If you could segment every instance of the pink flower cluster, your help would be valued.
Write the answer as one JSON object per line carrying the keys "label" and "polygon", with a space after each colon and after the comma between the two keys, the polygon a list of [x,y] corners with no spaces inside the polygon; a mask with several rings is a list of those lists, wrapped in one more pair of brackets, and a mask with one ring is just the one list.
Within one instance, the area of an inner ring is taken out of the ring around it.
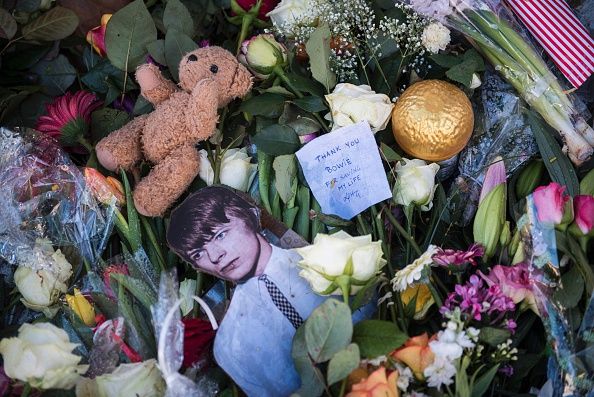
{"label": "pink flower cluster", "polygon": [[440,311],[443,314],[450,312],[459,307],[464,315],[465,313],[476,321],[487,320],[482,317],[485,315],[489,316],[490,324],[498,324],[504,317],[506,313],[515,310],[515,305],[512,299],[506,296],[497,284],[487,285],[478,275],[472,275],[465,285],[455,285],[455,291],[449,294]]}
{"label": "pink flower cluster", "polygon": [[557,226],[563,224],[567,225],[573,220],[577,228],[585,235],[593,231],[594,227],[594,197],[589,195],[577,195],[572,201],[570,196],[565,191],[566,187],[552,181],[549,185],[537,187],[533,194],[534,201],[537,213],[537,217],[540,222]]}
{"label": "pink flower cluster", "polygon": [[435,264],[445,267],[459,267],[469,263],[476,267],[477,265],[475,258],[481,258],[484,254],[484,249],[480,244],[472,244],[467,251],[437,248],[437,252],[432,258]]}

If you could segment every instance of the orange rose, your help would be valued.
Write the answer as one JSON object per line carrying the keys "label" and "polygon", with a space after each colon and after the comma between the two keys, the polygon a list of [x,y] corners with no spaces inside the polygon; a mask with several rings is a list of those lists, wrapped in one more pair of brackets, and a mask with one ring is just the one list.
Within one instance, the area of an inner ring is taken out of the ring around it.
{"label": "orange rose", "polygon": [[424,375],[423,373],[424,369],[432,363],[434,359],[434,355],[428,344],[429,342],[428,334],[424,332],[424,334],[412,337],[400,348],[391,354],[391,356],[411,368],[416,378],[420,380],[424,380]]}
{"label": "orange rose", "polygon": [[397,381],[399,377],[398,371],[394,371],[388,376],[386,376],[386,370],[384,367],[380,367],[365,379],[356,384],[353,385],[351,392],[346,395],[346,397],[399,397],[400,395],[397,385]]}

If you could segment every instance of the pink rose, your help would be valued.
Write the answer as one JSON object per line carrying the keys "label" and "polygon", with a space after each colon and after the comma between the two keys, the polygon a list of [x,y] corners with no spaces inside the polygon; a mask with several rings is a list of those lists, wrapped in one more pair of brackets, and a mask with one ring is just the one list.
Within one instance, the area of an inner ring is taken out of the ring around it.
{"label": "pink rose", "polygon": [[573,217],[573,211],[572,204],[570,200],[571,197],[565,193],[565,186],[562,186],[552,181],[549,185],[539,187],[534,191],[533,196],[537,212],[537,216],[540,222],[547,223],[555,225],[559,225],[563,223],[569,223]]}
{"label": "pink rose", "polygon": [[529,308],[538,314],[535,298],[532,289],[532,283],[527,263],[521,263],[514,266],[507,266],[497,265],[492,268],[488,276],[480,273],[481,276],[489,286],[498,285],[503,294],[513,300],[516,304],[523,301],[527,304]]}
{"label": "pink rose", "polygon": [[594,196],[584,195],[578,195],[574,199],[575,223],[584,235],[589,234],[593,230],[594,226]]}

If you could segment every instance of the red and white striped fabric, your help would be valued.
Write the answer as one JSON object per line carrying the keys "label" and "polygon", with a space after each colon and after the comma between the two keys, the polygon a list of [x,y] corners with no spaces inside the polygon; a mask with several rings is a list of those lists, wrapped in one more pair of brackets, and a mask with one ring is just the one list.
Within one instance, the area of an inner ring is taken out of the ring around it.
{"label": "red and white striped fabric", "polygon": [[577,18],[564,0],[506,0],[513,11],[526,26],[532,34],[551,57],[557,66],[575,88],[579,88],[594,72],[594,41],[586,29]]}

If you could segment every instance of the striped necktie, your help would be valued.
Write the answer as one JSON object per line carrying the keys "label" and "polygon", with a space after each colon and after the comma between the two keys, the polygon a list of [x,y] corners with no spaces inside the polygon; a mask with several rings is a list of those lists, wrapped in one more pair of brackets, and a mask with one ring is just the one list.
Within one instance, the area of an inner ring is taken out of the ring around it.
{"label": "striped necktie", "polygon": [[264,282],[266,286],[270,296],[272,300],[275,305],[291,323],[296,329],[303,323],[303,319],[296,310],[282,293],[276,285],[268,278],[266,274],[262,274],[259,278],[259,280]]}

